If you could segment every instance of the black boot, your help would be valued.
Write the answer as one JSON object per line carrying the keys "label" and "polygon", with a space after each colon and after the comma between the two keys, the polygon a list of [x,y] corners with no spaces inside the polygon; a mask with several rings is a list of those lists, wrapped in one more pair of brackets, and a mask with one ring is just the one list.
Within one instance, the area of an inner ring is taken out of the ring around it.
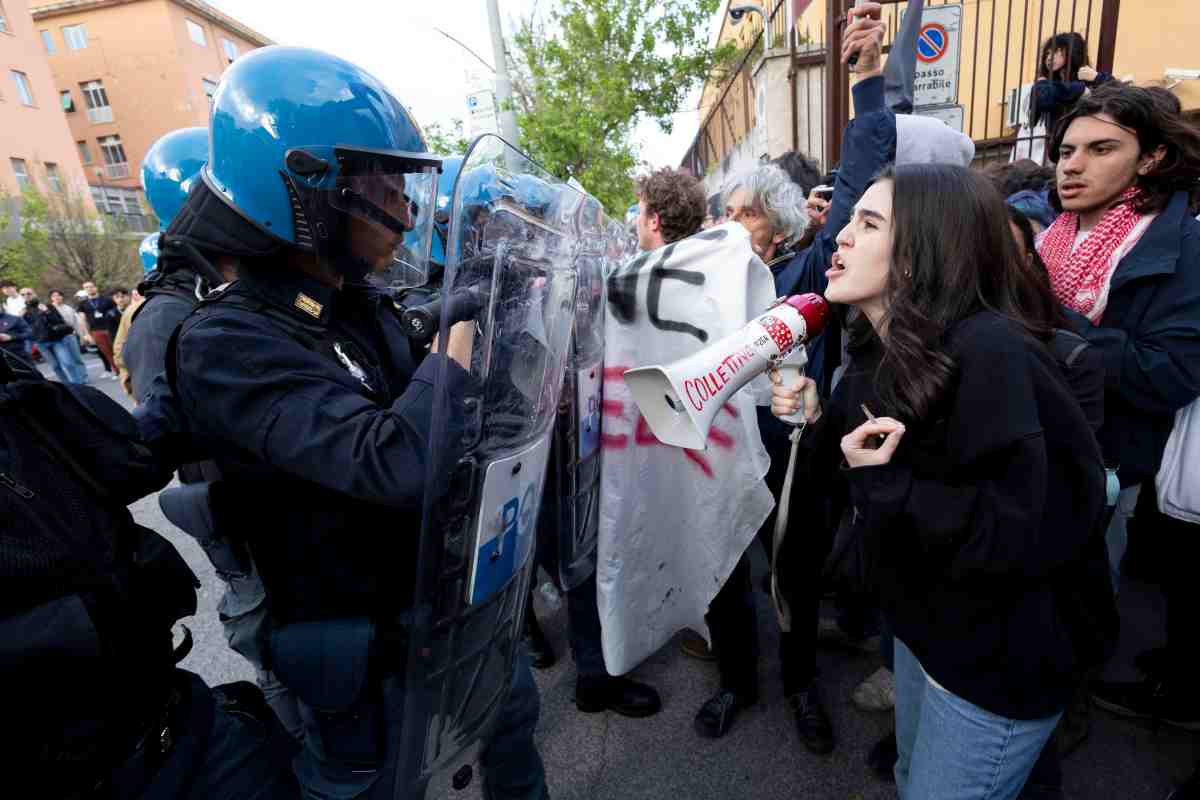
{"label": "black boot", "polygon": [[835,744],[834,734],[830,720],[822,705],[817,683],[814,679],[806,688],[787,698],[794,712],[798,734],[805,747],[811,752],[818,755],[827,755],[833,751]]}
{"label": "black boot", "polygon": [[648,717],[658,712],[661,708],[661,700],[656,690],[649,686],[624,677],[606,676],[578,676],[576,686],[576,706],[583,713],[596,713],[609,710],[627,717],[636,718]]}

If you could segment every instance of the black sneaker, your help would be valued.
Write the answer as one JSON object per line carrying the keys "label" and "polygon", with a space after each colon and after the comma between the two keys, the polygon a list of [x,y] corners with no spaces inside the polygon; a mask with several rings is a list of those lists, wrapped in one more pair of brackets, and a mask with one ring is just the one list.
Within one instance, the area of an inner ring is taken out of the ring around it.
{"label": "black sneaker", "polygon": [[579,676],[576,683],[575,705],[582,713],[595,713],[610,710],[623,716],[634,718],[648,717],[658,712],[661,708],[661,700],[656,690],[649,686],[624,677],[604,676],[599,677]]}
{"label": "black sneaker", "polygon": [[867,756],[867,764],[875,776],[881,780],[888,782],[895,782],[894,768],[898,759],[898,747],[894,728],[870,749]]}
{"label": "black sneaker", "polygon": [[811,752],[818,755],[826,755],[832,752],[835,746],[834,734],[830,720],[822,705],[816,681],[814,680],[806,688],[787,698],[795,715],[798,734],[805,747]]}
{"label": "black sneaker", "polygon": [[757,702],[757,698],[743,698],[731,691],[722,689],[702,706],[694,721],[694,727],[699,735],[708,738],[720,738],[728,731],[740,710],[752,706]]}
{"label": "black sneaker", "polygon": [[544,670],[553,666],[557,660],[551,645],[546,638],[539,624],[531,604],[526,611],[524,622],[524,634],[523,639],[529,651],[532,667],[539,670]]}
{"label": "black sneaker", "polygon": [[1094,703],[1101,708],[1118,715],[1131,718],[1159,721],[1175,727],[1191,731],[1200,731],[1200,704],[1196,695],[1186,695],[1170,684],[1154,678],[1139,682],[1097,682],[1092,685],[1092,698]]}

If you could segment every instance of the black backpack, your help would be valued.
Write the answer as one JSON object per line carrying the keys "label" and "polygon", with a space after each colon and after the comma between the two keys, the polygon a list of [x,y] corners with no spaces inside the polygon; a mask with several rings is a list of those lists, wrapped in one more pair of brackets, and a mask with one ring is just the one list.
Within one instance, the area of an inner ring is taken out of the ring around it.
{"label": "black backpack", "polygon": [[39,775],[41,796],[67,796],[83,790],[135,748],[169,700],[175,664],[187,651],[189,636],[177,652],[172,645],[172,625],[196,612],[197,579],[172,545],[158,534],[136,523],[126,505],[165,486],[171,475],[140,441],[134,420],[123,408],[94,388],[49,382],[21,360],[0,353],[0,703],[7,719],[0,741],[7,758]]}

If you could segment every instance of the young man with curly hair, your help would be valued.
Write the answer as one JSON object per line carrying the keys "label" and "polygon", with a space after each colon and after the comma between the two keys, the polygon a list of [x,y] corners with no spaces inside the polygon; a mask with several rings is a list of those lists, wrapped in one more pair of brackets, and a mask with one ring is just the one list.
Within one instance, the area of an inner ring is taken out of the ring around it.
{"label": "young man with curly hair", "polygon": [[681,170],[664,168],[640,179],[637,184],[638,206],[637,228],[639,250],[650,251],[692,235],[700,230],[705,217],[707,203],[704,188],[698,179]]}

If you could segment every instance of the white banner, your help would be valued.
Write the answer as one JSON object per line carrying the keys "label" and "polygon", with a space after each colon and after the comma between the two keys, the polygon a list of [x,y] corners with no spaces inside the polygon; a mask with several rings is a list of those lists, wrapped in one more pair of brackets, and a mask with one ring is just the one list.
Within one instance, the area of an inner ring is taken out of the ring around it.
{"label": "white banner", "polygon": [[608,311],[605,324],[605,363],[602,408],[602,467],[597,579],[605,664],[614,676],[629,672],[684,627],[705,633],[704,616],[710,604],[773,507],[774,500],[762,479],[770,465],[758,429],[751,384],[733,396],[711,427],[706,450],[687,450],[659,443],[640,414],[622,377],[627,369],[648,364],[664,364],[695,353],[740,328],[770,305],[775,296],[772,275],[753,251],[743,226],[729,223],[632,259],[608,277]]}

